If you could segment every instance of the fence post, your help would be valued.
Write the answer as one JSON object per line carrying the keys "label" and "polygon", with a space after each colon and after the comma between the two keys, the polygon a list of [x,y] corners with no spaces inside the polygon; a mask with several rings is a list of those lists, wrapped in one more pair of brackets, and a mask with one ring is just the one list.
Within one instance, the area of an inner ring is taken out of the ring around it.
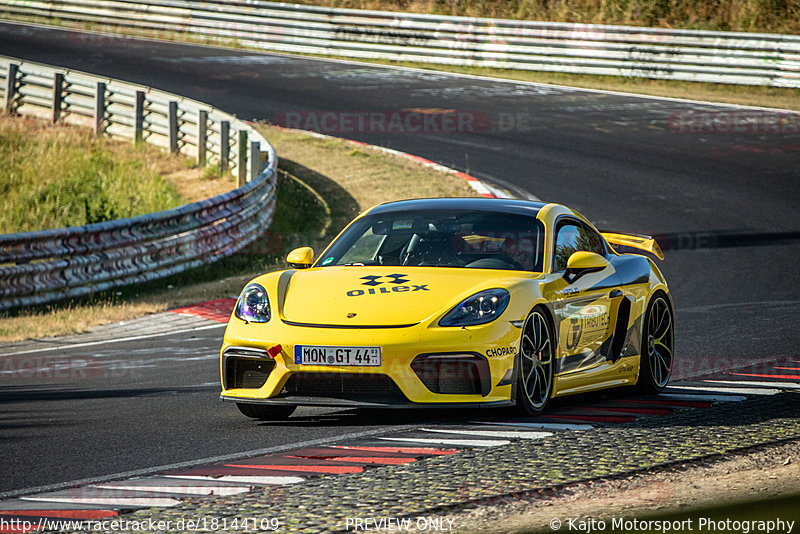
{"label": "fence post", "polygon": [[248,134],[246,130],[239,130],[238,135],[238,157],[237,161],[238,165],[237,172],[238,177],[236,186],[241,187],[247,183],[248,174],[247,169]]}
{"label": "fence post", "polygon": [[16,106],[17,88],[18,90],[17,82],[18,78],[19,66],[18,64],[10,63],[8,66],[5,95],[4,110],[6,114],[14,114]]}
{"label": "fence post", "polygon": [[54,73],[52,105],[52,123],[56,124],[60,117],[63,105],[64,81],[64,73]]}
{"label": "fence post", "polygon": [[95,105],[95,114],[94,133],[99,136],[105,132],[105,125],[106,103],[105,97],[106,95],[106,84],[103,82],[97,82],[96,86]]}
{"label": "fence post", "polygon": [[139,143],[143,141],[144,123],[145,92],[138,89],[135,94],[134,111],[134,143]]}
{"label": "fence post", "polygon": [[256,141],[251,141],[250,146],[250,153],[248,159],[250,163],[249,168],[249,177],[248,181],[252,181],[260,174],[261,168],[261,161],[260,142]]}
{"label": "fence post", "polygon": [[175,101],[170,101],[168,105],[168,151],[173,154],[178,152],[178,103]]}
{"label": "fence post", "polygon": [[220,172],[223,173],[228,169],[229,164],[230,140],[229,142],[230,132],[230,121],[220,121]]}
{"label": "fence post", "polygon": [[196,164],[199,166],[205,166],[207,159],[207,131],[208,111],[204,110],[198,110],[197,125],[197,137],[196,135],[197,155]]}

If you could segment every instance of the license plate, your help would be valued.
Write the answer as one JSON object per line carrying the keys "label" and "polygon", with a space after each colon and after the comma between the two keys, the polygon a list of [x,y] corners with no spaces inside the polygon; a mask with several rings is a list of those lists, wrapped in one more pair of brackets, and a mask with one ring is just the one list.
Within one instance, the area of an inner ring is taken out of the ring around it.
{"label": "license plate", "polygon": [[381,354],[380,347],[353,347],[331,346],[316,346],[296,345],[294,351],[294,360],[296,364],[307,365],[346,366],[381,366]]}

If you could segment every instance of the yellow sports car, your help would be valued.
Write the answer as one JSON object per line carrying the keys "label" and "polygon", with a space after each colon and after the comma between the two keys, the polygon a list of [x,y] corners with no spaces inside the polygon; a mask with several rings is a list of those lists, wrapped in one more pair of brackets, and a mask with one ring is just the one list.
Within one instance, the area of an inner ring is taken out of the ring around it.
{"label": "yellow sports car", "polygon": [[243,415],[259,419],[286,419],[299,405],[351,407],[516,406],[527,415],[542,413],[551,397],[634,384],[653,394],[663,389],[669,380],[673,354],[673,308],[666,281],[652,260],[643,254],[619,254],[612,246],[641,249],[663,260],[663,255],[652,237],[598,232],[583,216],[561,205],[517,200],[474,198],[403,200],[375,206],[352,221],[316,260],[310,247],[293,250],[288,257],[289,269],[260,276],[248,284],[241,293],[227,327],[221,352],[222,399],[236,402]]}

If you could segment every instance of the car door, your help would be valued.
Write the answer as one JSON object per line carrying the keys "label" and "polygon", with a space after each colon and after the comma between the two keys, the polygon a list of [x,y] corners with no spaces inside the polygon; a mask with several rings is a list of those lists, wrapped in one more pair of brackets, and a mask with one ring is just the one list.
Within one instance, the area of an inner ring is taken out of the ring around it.
{"label": "car door", "polygon": [[[552,273],[557,276],[551,283],[553,308],[559,335],[559,348],[555,370],[562,382],[570,377],[589,377],[594,373],[608,369],[605,363],[611,358],[612,334],[614,330],[615,310],[623,296],[619,288],[620,282],[611,263],[600,271],[585,274],[569,280],[563,276],[570,256],[576,251],[590,251],[609,258],[604,242],[597,232],[582,221],[569,217],[561,217],[555,226]],[[574,387],[581,387],[575,382]]]}

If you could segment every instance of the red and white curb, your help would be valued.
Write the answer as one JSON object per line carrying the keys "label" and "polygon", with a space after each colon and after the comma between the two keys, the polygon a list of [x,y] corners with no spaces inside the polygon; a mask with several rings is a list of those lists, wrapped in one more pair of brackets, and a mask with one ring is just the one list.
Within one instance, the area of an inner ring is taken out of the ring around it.
{"label": "red and white curb", "polygon": [[187,316],[193,316],[220,323],[227,323],[230,318],[237,299],[235,298],[223,298],[205,302],[194,305],[176,309],[170,310],[172,313],[181,314]]}
{"label": "red and white curb", "polygon": [[[681,383],[669,387],[662,395],[593,400],[590,404],[555,403],[543,416],[530,420],[480,421],[435,425],[395,432],[386,436],[362,437],[339,444],[303,448],[237,460],[219,461],[197,467],[169,469],[156,475],[117,481],[84,484],[69,488],[29,495],[0,503],[0,533],[30,532],[58,528],[58,521],[95,521],[142,508],[175,506],[187,499],[209,496],[231,496],[252,491],[255,487],[300,484],[311,478],[359,473],[384,466],[409,464],[429,457],[457,454],[468,449],[504,446],[515,440],[540,440],[559,432],[589,431],[598,425],[610,425],[634,422],[639,418],[669,415],[678,411],[708,408],[717,403],[743,401],[749,396],[800,387],[800,375],[781,373],[782,381],[764,383],[754,380],[744,395],[739,381],[708,380],[700,387],[693,382]],[[790,365],[776,365],[775,371],[795,372]],[[198,308],[205,313],[216,305],[203,307]],[[730,372],[732,376],[742,375],[738,370]],[[180,313],[189,313],[191,309],[184,308]]]}
{"label": "red and white curb", "polygon": [[758,361],[750,364],[719,372],[711,373],[689,380],[683,381],[684,389],[688,391],[704,391],[738,395],[774,395],[786,390],[800,390],[800,358],[779,358],[770,362]]}
{"label": "red and white curb", "polygon": [[168,471],[155,476],[112,482],[82,485],[67,489],[26,496],[0,504],[0,533],[20,533],[63,528],[65,521],[92,521],[112,518],[126,512],[141,508],[177,506],[185,499],[201,496],[231,496],[251,491],[257,486],[270,486],[302,483],[309,478],[361,472],[369,468],[410,463],[425,457],[456,454],[458,450],[432,447],[374,446],[359,446],[357,441],[351,446],[341,445],[299,449],[276,455],[268,455],[235,462],[224,462],[202,467]]}

